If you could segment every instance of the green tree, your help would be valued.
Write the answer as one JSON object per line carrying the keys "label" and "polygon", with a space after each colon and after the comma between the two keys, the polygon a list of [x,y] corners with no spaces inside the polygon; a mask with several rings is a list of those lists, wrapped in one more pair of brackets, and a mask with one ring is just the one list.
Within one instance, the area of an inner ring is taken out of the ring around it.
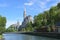
{"label": "green tree", "polygon": [[43,14],[41,13],[42,14],[38,14],[38,15],[34,17],[34,21],[35,27],[39,27],[43,25],[41,24],[43,20]]}
{"label": "green tree", "polygon": [[6,30],[6,32],[17,32],[16,27],[12,25],[10,25]]}
{"label": "green tree", "polygon": [[0,34],[4,33],[5,31],[6,21],[6,17],[4,17],[0,16]]}
{"label": "green tree", "polygon": [[58,22],[60,22],[60,11],[58,11],[55,17],[55,23]]}
{"label": "green tree", "polygon": [[60,9],[60,3],[57,4],[58,9]]}
{"label": "green tree", "polygon": [[34,26],[37,28],[39,28],[43,26],[48,26],[49,30],[51,29],[51,31],[55,30],[54,27],[55,29],[55,24],[58,22],[60,22],[60,3],[58,3],[57,6],[54,6],[49,9],[50,10],[45,11],[42,13],[41,13],[34,17]]}
{"label": "green tree", "polygon": [[28,22],[25,28],[25,31],[33,31],[32,22]]}

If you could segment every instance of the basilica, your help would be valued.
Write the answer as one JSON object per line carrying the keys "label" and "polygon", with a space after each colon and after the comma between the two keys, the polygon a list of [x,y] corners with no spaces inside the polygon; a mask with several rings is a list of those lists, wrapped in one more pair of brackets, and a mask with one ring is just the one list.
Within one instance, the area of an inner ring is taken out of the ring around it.
{"label": "basilica", "polygon": [[24,8],[23,19],[24,17],[23,21],[18,30],[19,30],[26,27],[26,26],[28,22],[32,22],[33,24],[33,19],[31,15],[26,16],[26,8]]}

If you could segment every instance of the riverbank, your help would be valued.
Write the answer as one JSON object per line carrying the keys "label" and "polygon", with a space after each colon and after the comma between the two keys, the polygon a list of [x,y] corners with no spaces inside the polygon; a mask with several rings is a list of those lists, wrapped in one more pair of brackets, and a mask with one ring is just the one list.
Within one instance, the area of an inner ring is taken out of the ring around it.
{"label": "riverbank", "polygon": [[42,36],[47,37],[60,39],[60,33],[54,32],[11,32],[6,34],[22,34],[31,35],[38,36]]}
{"label": "riverbank", "polygon": [[0,40],[3,40],[3,36],[1,34],[0,36]]}
{"label": "riverbank", "polygon": [[42,36],[46,37],[55,38],[60,39],[60,33],[52,32],[24,32],[26,33],[22,33],[20,34],[25,34],[37,36]]}

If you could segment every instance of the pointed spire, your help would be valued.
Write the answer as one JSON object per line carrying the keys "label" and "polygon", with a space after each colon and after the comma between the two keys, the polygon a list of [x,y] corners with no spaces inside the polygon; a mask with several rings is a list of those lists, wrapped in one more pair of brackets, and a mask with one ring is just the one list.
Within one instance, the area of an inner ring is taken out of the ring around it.
{"label": "pointed spire", "polygon": [[26,18],[26,7],[24,5],[24,12],[23,17]]}

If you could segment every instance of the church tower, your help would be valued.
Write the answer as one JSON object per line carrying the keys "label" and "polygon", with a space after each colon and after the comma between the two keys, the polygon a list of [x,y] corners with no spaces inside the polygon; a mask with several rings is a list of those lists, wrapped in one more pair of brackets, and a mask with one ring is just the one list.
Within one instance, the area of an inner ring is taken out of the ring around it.
{"label": "church tower", "polygon": [[17,25],[16,29],[18,29],[20,25],[19,21],[17,21]]}
{"label": "church tower", "polygon": [[26,8],[24,6],[24,13],[23,16],[25,20],[26,17]]}

